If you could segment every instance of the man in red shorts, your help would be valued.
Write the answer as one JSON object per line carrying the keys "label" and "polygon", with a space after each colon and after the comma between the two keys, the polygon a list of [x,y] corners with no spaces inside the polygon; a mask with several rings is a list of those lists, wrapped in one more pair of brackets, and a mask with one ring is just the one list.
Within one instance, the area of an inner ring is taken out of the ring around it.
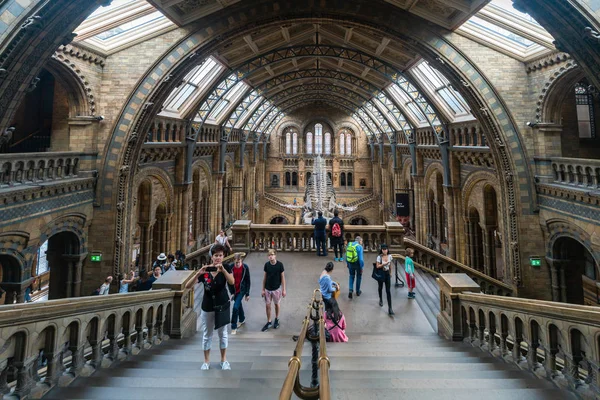
{"label": "man in red shorts", "polygon": [[[262,287],[262,296],[265,300],[266,306],[267,323],[263,326],[262,331],[266,331],[272,327],[276,330],[279,326],[280,304],[281,298],[286,296],[286,286],[284,274],[284,267],[282,263],[276,259],[276,252],[274,249],[270,249],[268,254],[269,261],[265,263],[264,270],[264,275]],[[271,321],[271,303],[274,303],[275,307],[275,319],[273,325]]]}

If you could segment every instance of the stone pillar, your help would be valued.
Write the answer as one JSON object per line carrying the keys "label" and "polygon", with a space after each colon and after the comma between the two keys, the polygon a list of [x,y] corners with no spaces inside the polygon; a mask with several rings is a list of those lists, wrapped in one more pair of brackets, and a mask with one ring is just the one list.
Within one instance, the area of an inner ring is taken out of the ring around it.
{"label": "stone pillar", "polygon": [[384,226],[386,227],[386,243],[388,244],[389,252],[392,253],[399,254],[397,253],[403,254],[405,253],[404,244],[404,238],[405,230],[403,226],[398,222],[384,222]]}
{"label": "stone pillar", "polygon": [[564,263],[560,263],[559,274],[560,272],[560,282],[561,302],[567,302],[567,295],[566,282],[565,267]]}
{"label": "stone pillar", "polygon": [[151,256],[152,239],[151,230],[151,226],[149,222],[138,222],[140,229],[140,256],[139,269],[148,269],[152,263]]}
{"label": "stone pillar", "polygon": [[13,393],[15,395],[20,399],[27,398],[32,388],[34,387],[35,383],[32,378],[32,373],[31,371],[37,361],[37,356],[28,359],[24,361],[13,362],[13,366],[17,368],[17,381],[16,386]]}
{"label": "stone pillar", "polygon": [[491,277],[495,277],[494,264],[493,266],[494,257],[493,250],[494,252],[493,226],[486,225],[482,230],[483,236],[483,247],[484,273]]}
{"label": "stone pillar", "polygon": [[211,226],[211,233],[213,237],[212,240],[214,240],[214,236],[216,236],[220,229],[223,223],[222,218],[222,205],[223,195],[224,173],[216,173],[213,177],[214,195],[211,202]]}
{"label": "stone pillar", "polygon": [[66,286],[66,298],[70,298],[73,297],[73,284],[74,268],[73,261],[69,255],[63,255],[63,262],[67,264],[63,267],[66,267],[66,279],[63,284]]}
{"label": "stone pillar", "polygon": [[178,239],[178,243],[175,249],[170,249],[174,252],[179,249],[184,252],[187,252],[188,237],[189,225],[189,210],[190,202],[191,184],[181,184],[177,189],[180,193],[180,209],[178,210],[180,214],[180,229]]}
{"label": "stone pillar", "polygon": [[[454,199],[455,191],[453,187],[446,186],[444,189],[444,204],[446,209],[447,221],[448,225],[447,230],[448,230],[447,234],[448,252],[447,256],[451,258],[456,260],[456,233],[455,208]],[[442,223],[442,230],[443,228],[443,221]]]}
{"label": "stone pillar", "polygon": [[10,392],[10,389],[7,382],[8,368],[8,359],[4,358],[6,359],[0,360],[0,395],[6,394]]}
{"label": "stone pillar", "polygon": [[82,274],[83,262],[87,257],[87,253],[76,255],[63,255],[63,259],[67,262],[68,268],[69,266],[68,275],[66,285],[67,293],[67,297],[81,297]]}
{"label": "stone pillar", "polygon": [[437,317],[438,323],[438,334],[452,341],[460,341],[469,336],[468,332],[462,332],[463,326],[462,315],[460,305],[460,293],[469,292],[479,293],[481,289],[468,275],[462,273],[458,274],[440,274],[438,279],[440,290],[440,294],[441,310]]}
{"label": "stone pillar", "polygon": [[552,301],[559,302],[561,294],[560,291],[560,285],[558,272],[558,268],[561,261],[553,259],[549,257],[546,257],[547,264],[549,265],[551,273],[551,281],[552,297]]}
{"label": "stone pillar", "polygon": [[[59,364],[60,358],[60,353],[52,352],[43,354],[47,357],[47,370],[45,379],[45,383],[46,383],[51,387],[55,386],[58,382],[59,377],[61,372],[61,367]],[[0,393],[2,393],[1,390],[0,388]]]}

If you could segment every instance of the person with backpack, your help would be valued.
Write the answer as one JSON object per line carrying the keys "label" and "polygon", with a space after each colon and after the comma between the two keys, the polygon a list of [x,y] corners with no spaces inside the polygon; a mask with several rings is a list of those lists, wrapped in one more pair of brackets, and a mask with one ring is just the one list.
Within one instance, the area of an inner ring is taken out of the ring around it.
{"label": "person with backpack", "polygon": [[314,233],[315,243],[317,251],[317,256],[327,256],[327,241],[326,234],[327,220],[323,216],[322,211],[318,211],[318,219],[312,219],[311,224],[315,226]]}
{"label": "person with backpack", "polygon": [[362,274],[364,266],[362,239],[360,236],[356,236],[355,241],[347,245],[346,254],[346,259],[349,271],[349,291],[348,298],[353,299],[353,291],[355,279],[356,276],[356,295],[360,296],[362,292],[360,289],[362,278]]}
{"label": "person with backpack", "polygon": [[335,256],[334,261],[343,261],[343,256],[342,249],[344,239],[343,238],[343,232],[344,224],[343,220],[339,217],[339,213],[337,209],[334,212],[334,217],[329,221],[330,233],[330,242],[334,250]]}

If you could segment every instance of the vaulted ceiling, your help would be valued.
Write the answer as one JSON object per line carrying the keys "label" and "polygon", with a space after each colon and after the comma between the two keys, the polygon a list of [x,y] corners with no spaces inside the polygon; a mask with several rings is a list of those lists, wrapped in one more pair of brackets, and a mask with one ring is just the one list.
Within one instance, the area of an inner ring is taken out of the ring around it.
{"label": "vaulted ceiling", "polygon": [[[459,26],[490,1],[488,0],[386,0],[386,2],[448,29],[454,29]],[[149,2],[162,11],[175,23],[182,26],[214,13],[222,9],[239,2],[239,0],[149,0]]]}

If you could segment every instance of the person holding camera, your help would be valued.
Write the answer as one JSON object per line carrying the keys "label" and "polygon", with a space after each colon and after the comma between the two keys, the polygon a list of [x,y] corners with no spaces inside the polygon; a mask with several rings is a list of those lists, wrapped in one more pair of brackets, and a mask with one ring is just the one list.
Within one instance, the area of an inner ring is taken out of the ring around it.
{"label": "person holding camera", "polygon": [[380,253],[377,257],[376,262],[376,268],[382,270],[383,274],[384,280],[379,280],[378,284],[379,304],[381,308],[383,306],[382,291],[385,284],[386,298],[387,296],[388,313],[392,317],[394,314],[392,307],[391,293],[390,289],[391,285],[392,261],[392,257],[389,253],[389,250],[386,244],[382,244],[381,247]]}
{"label": "person holding camera", "polygon": [[234,276],[225,269],[222,263],[224,256],[225,249],[223,245],[217,244],[213,246],[212,260],[212,264],[203,266],[194,276],[194,279],[188,283],[187,288],[192,288],[196,282],[204,284],[204,293],[201,308],[201,325],[203,337],[202,339],[204,354],[204,362],[200,370],[208,370],[210,367],[210,354],[213,332],[216,328],[219,337],[221,358],[221,368],[224,370],[231,370],[230,363],[226,360],[226,350],[228,345],[227,326],[230,322],[230,304],[227,286],[235,284]]}

